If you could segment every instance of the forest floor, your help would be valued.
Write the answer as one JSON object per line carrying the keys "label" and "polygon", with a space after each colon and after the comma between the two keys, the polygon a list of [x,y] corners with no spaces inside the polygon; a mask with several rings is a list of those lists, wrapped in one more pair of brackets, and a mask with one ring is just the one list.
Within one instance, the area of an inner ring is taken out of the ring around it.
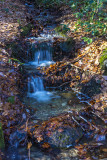
{"label": "forest floor", "polygon": [[[19,64],[17,61],[13,61],[11,55],[12,55],[12,51],[11,47],[7,49],[7,42],[22,41],[22,45],[24,45],[25,37],[21,37],[21,32],[20,25],[23,27],[29,23],[33,21],[33,24],[38,22],[34,22],[30,12],[29,13],[25,5],[18,0],[13,1],[11,0],[0,1],[0,80],[1,84],[0,93],[0,121],[3,125],[3,129],[6,141],[8,141],[10,133],[16,129],[19,124],[27,120],[30,115],[29,114],[31,109],[27,107],[27,110],[18,98],[19,91],[18,87],[21,82],[21,76],[18,71]],[[78,32],[72,32],[72,29],[75,28],[75,22],[74,18],[70,14],[71,12],[65,7],[61,12],[63,13],[67,13],[65,16],[60,16],[60,21],[66,20],[64,21],[64,25],[65,24],[69,23],[70,31],[68,35],[69,37],[73,37],[76,43],[77,48],[76,49],[76,57],[72,59],[65,59],[60,62],[56,62],[56,63],[47,68],[43,68],[46,76],[46,79],[51,81],[50,83],[56,86],[58,85],[63,85],[69,81],[70,87],[79,91],[83,91],[83,93],[86,91],[90,94],[87,88],[88,85],[91,91],[91,86],[96,90],[93,85],[93,84],[89,84],[90,80],[93,83],[93,78],[96,86],[100,84],[100,92],[96,92],[90,96],[92,97],[90,104],[96,111],[95,113],[107,124],[106,115],[103,114],[107,111],[107,76],[103,76],[103,71],[102,71],[99,63],[99,59],[103,51],[107,45],[107,41],[101,37],[96,39],[92,43],[88,45],[81,39],[85,33],[81,30]],[[31,31],[32,35],[38,32],[36,28]],[[57,72],[63,72],[63,77],[59,74],[57,77]],[[39,28],[45,27],[42,24]],[[2,154],[0,150],[0,156],[2,156],[3,152]],[[85,90],[82,88],[86,87]],[[66,19],[67,16],[67,21]]]}

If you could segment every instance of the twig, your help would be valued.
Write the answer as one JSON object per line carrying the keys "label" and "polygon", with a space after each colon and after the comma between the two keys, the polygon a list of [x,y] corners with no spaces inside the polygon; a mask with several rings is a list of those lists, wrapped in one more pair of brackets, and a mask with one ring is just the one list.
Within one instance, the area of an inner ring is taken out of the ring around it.
{"label": "twig", "polygon": [[97,127],[88,121],[83,117],[79,115],[79,117],[83,120],[88,124],[93,126],[93,128],[96,128],[94,129],[99,130]]}
{"label": "twig", "polygon": [[28,156],[29,160],[30,160],[30,147],[28,150]]}
{"label": "twig", "polygon": [[77,62],[88,54],[90,53],[88,51],[87,53],[80,57],[78,57],[75,59],[70,62],[73,63]]}
{"label": "twig", "polygon": [[72,81],[67,81],[69,82],[66,82],[60,85],[61,86],[53,87],[45,87],[48,88],[59,88],[66,84],[70,83]]}
{"label": "twig", "polygon": [[81,127],[83,131],[86,131],[79,123],[76,119],[72,116],[73,121],[79,126]]}
{"label": "twig", "polygon": [[100,117],[100,115],[98,115],[92,111],[90,112],[99,118],[105,123],[105,122],[104,118]]}
{"label": "twig", "polygon": [[62,86],[71,82],[72,81],[67,81],[69,82],[66,82],[57,87],[58,88],[62,87]]}

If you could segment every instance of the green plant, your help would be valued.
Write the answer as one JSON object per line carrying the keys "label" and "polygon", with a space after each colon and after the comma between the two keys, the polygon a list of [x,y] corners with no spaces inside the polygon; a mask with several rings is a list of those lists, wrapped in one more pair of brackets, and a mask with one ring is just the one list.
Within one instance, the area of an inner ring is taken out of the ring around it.
{"label": "green plant", "polygon": [[7,14],[9,11],[9,9],[8,8],[4,8],[3,11],[5,11]]}
{"label": "green plant", "polygon": [[10,58],[8,62],[8,63],[12,63],[10,62],[13,61],[17,62],[21,65],[25,64],[23,63],[19,60],[14,58]]}
{"label": "green plant", "polygon": [[27,25],[21,28],[21,36],[25,36],[24,37],[28,35],[32,29],[33,28],[32,24],[27,24]]}
{"label": "green plant", "polygon": [[4,136],[2,128],[2,123],[0,121],[0,149],[3,149],[5,147]]}
{"label": "green plant", "polygon": [[104,61],[107,60],[107,49],[106,47],[103,51],[103,52],[99,59],[100,65],[103,70],[104,68]]}
{"label": "green plant", "polygon": [[18,18],[17,22],[20,26],[21,24],[21,20],[19,19]]}
{"label": "green plant", "polygon": [[62,24],[58,26],[55,28],[55,31],[62,36],[66,36],[67,32],[70,31],[70,27],[69,29],[68,25]]}
{"label": "green plant", "polygon": [[[102,0],[98,1],[99,0],[91,0],[87,1],[84,1],[80,6],[80,10],[78,7],[79,12],[76,11],[74,14],[77,19],[76,28],[77,31],[80,27],[81,28],[86,32],[90,33],[93,37],[94,36],[106,35],[107,27],[106,23],[107,17],[107,16],[104,11],[104,2],[106,1]],[[80,0],[78,0],[76,4],[74,4],[74,0],[71,6],[73,9],[74,5],[76,9],[77,4],[80,4]]]}
{"label": "green plant", "polygon": [[8,98],[8,102],[12,104],[16,103],[15,102],[15,96],[11,96],[9,97]]}
{"label": "green plant", "polygon": [[91,38],[85,37],[81,38],[85,40],[83,41],[88,43],[86,44],[89,44],[93,42],[93,39]]}

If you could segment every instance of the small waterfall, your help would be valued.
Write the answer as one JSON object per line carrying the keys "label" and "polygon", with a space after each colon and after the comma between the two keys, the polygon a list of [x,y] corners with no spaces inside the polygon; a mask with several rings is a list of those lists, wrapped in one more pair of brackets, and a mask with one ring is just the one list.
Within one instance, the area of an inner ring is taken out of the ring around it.
{"label": "small waterfall", "polygon": [[[29,65],[34,65],[34,70],[36,65],[36,67],[40,66],[44,66],[49,65],[55,62],[52,61],[52,54],[53,50],[51,41],[47,40],[49,41],[46,40],[47,37],[46,35],[46,38],[44,37],[41,38],[39,37],[35,39],[35,43],[33,44],[32,45],[31,52],[32,50],[32,57],[34,58],[30,58],[33,60],[29,62],[28,65],[31,64]],[[53,94],[45,90],[43,83],[43,81],[42,77],[38,76],[32,76],[28,78],[28,94],[27,92],[28,97],[35,98],[37,101],[42,102],[40,101],[44,102],[45,100],[45,102],[50,100],[51,99],[52,99]]]}
{"label": "small waterfall", "polygon": [[37,62],[38,64],[38,66],[41,62],[46,61],[44,62],[48,61],[51,61],[52,60],[52,56],[50,51],[48,50],[40,50],[36,52],[35,55],[35,62]]}
{"label": "small waterfall", "polygon": [[41,66],[44,66],[49,65],[53,63],[52,58],[52,49],[51,44],[47,43],[43,42],[45,43],[40,43],[37,48],[35,48],[34,56],[34,60],[32,62],[28,62],[32,65]]}
{"label": "small waterfall", "polygon": [[28,94],[31,93],[36,93],[38,91],[44,91],[43,81],[41,77],[33,77],[33,76],[30,78],[28,78]]}
{"label": "small waterfall", "polygon": [[28,97],[30,97],[34,98],[38,101],[46,101],[50,100],[50,99],[52,95],[50,92],[45,91],[43,83],[43,79],[40,77],[34,76],[36,77],[33,76],[31,77],[29,77],[28,80],[28,94],[27,92]]}
{"label": "small waterfall", "polygon": [[51,61],[52,61],[52,50],[50,46],[50,44],[48,44],[42,43],[44,44],[39,44],[41,45],[37,48],[39,48],[35,53],[35,62],[39,63],[38,64],[38,65],[45,62],[45,63]]}

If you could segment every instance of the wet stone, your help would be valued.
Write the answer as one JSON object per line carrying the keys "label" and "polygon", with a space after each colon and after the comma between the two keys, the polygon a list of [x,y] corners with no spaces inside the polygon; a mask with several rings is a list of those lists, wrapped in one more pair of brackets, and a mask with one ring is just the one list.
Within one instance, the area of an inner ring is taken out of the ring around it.
{"label": "wet stone", "polygon": [[34,129],[32,133],[32,127],[29,132],[28,130],[30,136],[34,139],[34,141],[40,145],[40,147],[47,149],[51,147],[52,148],[59,148],[66,149],[70,147],[75,146],[77,142],[81,139],[84,134],[82,130],[79,126],[75,125],[75,124],[72,119],[72,116],[70,114],[66,113],[62,114],[53,118],[48,119],[50,120],[44,121],[36,128],[34,126],[35,130]]}
{"label": "wet stone", "polygon": [[67,41],[61,43],[60,46],[61,50],[66,53],[67,53],[71,52],[75,50],[75,42],[72,37],[69,37],[67,40]]}
{"label": "wet stone", "polygon": [[22,146],[28,142],[26,142],[26,138],[27,134],[26,136],[27,133],[23,131],[18,131],[17,129],[17,131],[11,134],[9,140],[9,144],[16,147],[16,149],[19,145],[23,145]]}
{"label": "wet stone", "polygon": [[60,132],[61,128],[58,129],[57,127],[56,131],[54,131],[50,137],[49,136],[48,142],[52,145],[56,147],[63,148],[68,148],[75,145],[75,142],[79,140],[83,135],[83,133],[81,129],[82,128],[73,128],[69,127],[65,127],[61,129],[63,130]]}
{"label": "wet stone", "polygon": [[97,94],[101,93],[101,86],[100,82],[98,82],[93,78],[87,83],[82,85],[82,87],[81,92],[89,96],[90,97],[95,96],[93,95]]}

